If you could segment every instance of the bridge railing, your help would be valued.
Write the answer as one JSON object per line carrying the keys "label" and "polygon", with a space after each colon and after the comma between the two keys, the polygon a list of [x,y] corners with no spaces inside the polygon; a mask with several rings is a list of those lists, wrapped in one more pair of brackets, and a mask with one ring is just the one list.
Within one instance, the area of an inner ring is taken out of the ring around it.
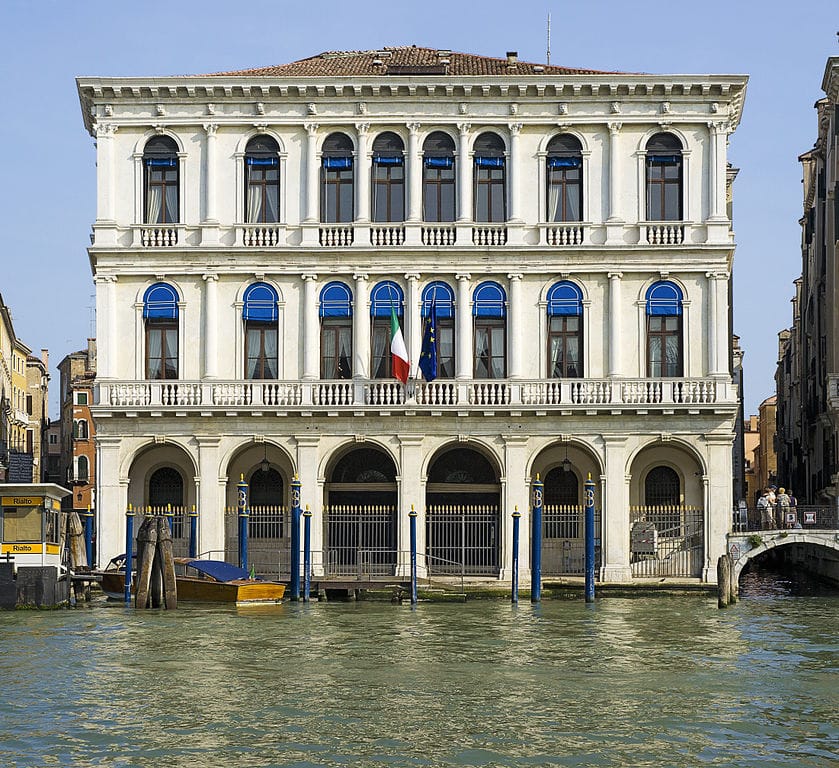
{"label": "bridge railing", "polygon": [[799,529],[810,530],[839,530],[839,510],[836,506],[800,505],[789,507],[777,505],[766,510],[756,507],[742,507],[735,510],[733,528],[735,532]]}

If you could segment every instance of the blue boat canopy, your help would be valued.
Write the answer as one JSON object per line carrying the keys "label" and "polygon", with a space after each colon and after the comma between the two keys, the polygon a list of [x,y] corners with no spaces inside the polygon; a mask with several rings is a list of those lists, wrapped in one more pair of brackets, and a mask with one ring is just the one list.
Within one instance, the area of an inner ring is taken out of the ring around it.
{"label": "blue boat canopy", "polygon": [[187,566],[220,582],[226,582],[238,579],[248,579],[250,575],[248,571],[223,561],[211,560],[194,559],[187,562]]}

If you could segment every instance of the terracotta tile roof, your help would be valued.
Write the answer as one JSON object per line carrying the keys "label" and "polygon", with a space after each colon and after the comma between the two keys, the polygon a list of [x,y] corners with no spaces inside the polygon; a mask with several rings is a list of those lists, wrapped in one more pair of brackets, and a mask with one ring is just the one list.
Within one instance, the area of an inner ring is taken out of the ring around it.
{"label": "terracotta tile roof", "polygon": [[235,71],[213,73],[214,75],[260,77],[360,77],[390,74],[408,76],[427,75],[482,76],[551,74],[555,75],[604,74],[596,70],[564,67],[560,66],[517,61],[512,65],[507,58],[496,58],[414,46],[403,46],[365,51],[332,51],[286,64]]}

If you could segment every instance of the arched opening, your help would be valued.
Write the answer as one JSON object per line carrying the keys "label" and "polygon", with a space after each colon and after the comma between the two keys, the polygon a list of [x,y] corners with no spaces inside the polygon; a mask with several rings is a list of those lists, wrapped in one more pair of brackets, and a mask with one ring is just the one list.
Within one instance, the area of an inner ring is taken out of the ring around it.
{"label": "arched opening", "polygon": [[381,576],[392,576],[395,572],[397,549],[397,497],[396,470],[393,460],[378,448],[359,448],[350,451],[339,458],[328,475],[329,479],[325,487],[324,522],[324,566],[327,577],[348,576],[360,579]]}
{"label": "arched opening", "polygon": [[498,575],[500,558],[500,485],[497,471],[485,457],[471,448],[452,448],[443,452],[434,459],[429,469],[426,490],[426,548],[429,574]]}
{"label": "arched opening", "polygon": [[[169,521],[173,540],[173,549],[176,555],[180,553],[185,555],[188,548],[188,525],[186,525],[186,515],[187,511],[184,504],[184,486],[183,477],[177,469],[167,466],[155,470],[149,478],[148,497],[148,506],[142,510],[137,511],[144,515],[166,515]],[[139,530],[139,525],[135,521],[135,531]]]}

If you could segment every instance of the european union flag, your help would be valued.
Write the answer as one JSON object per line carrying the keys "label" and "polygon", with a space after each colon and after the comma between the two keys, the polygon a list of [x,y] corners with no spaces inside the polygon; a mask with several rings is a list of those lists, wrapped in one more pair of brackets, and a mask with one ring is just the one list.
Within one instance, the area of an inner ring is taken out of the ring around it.
{"label": "european union flag", "polygon": [[425,380],[429,382],[434,380],[437,376],[437,350],[436,327],[436,308],[435,301],[432,300],[429,313],[425,320],[423,332],[421,351],[418,366],[422,373]]}

